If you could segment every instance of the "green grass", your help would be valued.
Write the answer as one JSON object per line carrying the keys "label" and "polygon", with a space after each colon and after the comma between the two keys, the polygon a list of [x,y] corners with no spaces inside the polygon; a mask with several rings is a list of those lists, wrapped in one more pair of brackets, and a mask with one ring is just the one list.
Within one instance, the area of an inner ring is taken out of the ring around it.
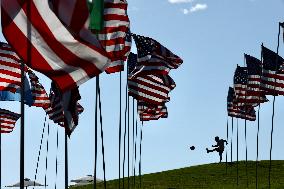
{"label": "green grass", "polygon": [[[237,185],[237,164],[235,163],[227,166],[227,174],[226,171],[226,163],[218,164],[211,164],[196,166],[185,168],[173,170],[150,174],[142,175],[142,188],[149,189],[197,189],[201,188],[224,189],[231,189],[235,188],[244,189],[247,187],[247,180],[248,182],[248,188],[256,188],[256,163],[252,161],[248,161],[248,180],[246,174],[246,165],[243,161],[238,163],[239,177],[239,185]],[[271,184],[271,188],[276,189],[284,189],[284,161],[272,161]],[[259,189],[267,189],[268,187],[269,161],[260,161],[258,168],[258,183]],[[107,182],[107,189],[118,189],[118,180],[112,180]],[[90,186],[78,187],[72,189],[92,189],[93,187],[91,184]],[[136,188],[139,188],[138,181],[139,183],[139,177],[136,177]],[[103,183],[99,183],[97,189],[103,189]],[[127,179],[125,179],[125,188],[127,188]],[[130,181],[133,185],[133,177],[131,177]],[[134,188],[132,184],[132,188]]]}

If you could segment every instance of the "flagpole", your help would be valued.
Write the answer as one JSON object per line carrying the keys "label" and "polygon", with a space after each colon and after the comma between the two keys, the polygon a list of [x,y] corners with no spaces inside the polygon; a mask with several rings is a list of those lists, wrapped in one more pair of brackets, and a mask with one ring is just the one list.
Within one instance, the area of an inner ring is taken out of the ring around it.
{"label": "flagpole", "polygon": [[66,130],[65,133],[65,189],[68,189],[68,136]]}
{"label": "flagpole", "polygon": [[[272,155],[273,139],[274,124],[275,108],[275,104],[276,98],[274,94],[273,100],[273,104],[272,121],[271,136],[270,140],[271,138],[270,155],[269,172],[269,189],[271,188],[271,177],[272,161]],[[279,49],[280,37],[281,27],[279,22],[278,42],[277,45],[277,55],[280,54],[279,53]],[[276,60],[276,64],[278,64],[278,55]],[[276,84],[276,79],[274,81]],[[274,88],[275,90],[275,86],[274,84]]]}
{"label": "flagpole", "polygon": [[1,172],[2,168],[2,162],[1,164],[2,160],[2,148],[1,150],[2,142],[2,134],[0,130],[0,188],[2,188],[2,182],[1,184],[2,176],[2,170]]}
{"label": "flagpole", "polygon": [[97,172],[97,148],[98,146],[97,141],[97,137],[98,123],[97,125],[98,121],[98,114],[97,116],[98,112],[97,113],[98,109],[98,88],[99,80],[97,76],[96,78],[96,93],[95,108],[95,156],[94,171],[94,183],[93,188],[95,189],[97,188],[96,184]]}
{"label": "flagpole", "polygon": [[[228,156],[228,151],[226,147],[226,173],[227,175],[227,170]],[[227,119],[227,124],[226,127],[227,131],[226,135],[227,133],[226,137],[227,135],[227,140],[225,141],[228,141],[228,133],[229,129],[228,120],[228,116]]]}
{"label": "flagpole", "polygon": [[231,140],[231,163],[233,163],[233,117],[231,117],[231,127],[232,131]]}
{"label": "flagpole", "polygon": [[25,77],[24,72],[24,63],[22,60],[21,65],[21,121],[20,138],[20,189],[24,189],[24,145],[25,139],[24,140],[25,129],[24,131],[25,127],[24,120],[25,122],[24,115],[25,117],[24,99],[24,81]]}
{"label": "flagpole", "polygon": [[122,125],[122,110],[121,112],[122,104],[122,75],[120,71],[120,84],[119,82],[120,86],[120,102],[119,100],[120,104],[119,117],[119,189],[121,188],[121,179],[120,181],[121,177],[121,141]]}
{"label": "flagpole", "polygon": [[239,149],[239,134],[238,129],[239,131],[238,124],[238,117],[237,119],[237,185],[239,185],[239,172],[238,168],[239,158],[239,153],[238,155],[239,151],[238,152]]}

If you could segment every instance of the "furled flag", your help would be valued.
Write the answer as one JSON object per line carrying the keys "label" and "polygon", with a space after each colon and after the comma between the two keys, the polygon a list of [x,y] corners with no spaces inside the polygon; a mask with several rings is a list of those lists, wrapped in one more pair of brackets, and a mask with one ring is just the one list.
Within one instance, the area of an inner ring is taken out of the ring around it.
{"label": "furled flag", "polygon": [[3,91],[9,91],[13,93],[14,93],[18,90],[20,90],[21,82],[21,63],[19,58],[16,53],[12,50],[11,46],[6,43],[1,42],[0,45],[0,90]]}
{"label": "furled flag", "polygon": [[283,65],[284,67],[284,59],[272,51],[262,45],[262,49],[263,67],[263,73],[261,89],[268,95],[276,95],[281,94],[279,95],[284,95],[284,73],[280,72],[284,72]]}
{"label": "furled flag", "polygon": [[227,108],[228,116],[233,117],[244,119],[251,121],[255,121],[256,120],[256,116],[254,108],[251,106],[237,106],[235,103],[235,92],[233,88],[231,87],[229,87],[227,99]]}
{"label": "furled flag", "polygon": [[127,4],[126,0],[98,0],[90,1],[75,0],[71,2],[68,0],[51,0],[53,7],[53,9],[56,14],[70,31],[75,35],[82,37],[86,40],[91,41],[95,41],[99,40],[99,42],[103,47],[108,56],[111,60],[111,62],[106,70],[107,73],[112,73],[124,70],[123,69],[123,63],[126,59],[125,55],[129,50],[129,43],[125,40],[127,40],[126,33],[129,29],[130,22],[127,13]]}
{"label": "furled flag", "polygon": [[47,113],[49,116],[49,118],[59,125],[63,127],[65,127],[66,133],[70,136],[78,124],[79,118],[79,114],[83,112],[84,110],[82,106],[77,101],[81,98],[78,89],[73,89],[62,94],[61,93],[59,89],[57,88],[55,83],[52,83],[51,91],[50,96],[51,106],[45,109]]}
{"label": "furled flag", "polygon": [[33,101],[33,102],[32,106],[41,107],[45,109],[49,107],[50,105],[50,100],[46,92],[46,91],[42,85],[39,81],[39,79],[31,69],[28,69],[28,74],[30,79],[31,85],[31,90]]}
{"label": "furled flag", "polygon": [[166,108],[165,104],[159,105],[151,105],[146,103],[142,101],[138,101],[138,112],[140,119],[140,121],[146,121],[157,120],[161,118],[166,118],[168,117],[167,106]]}
{"label": "furled flag", "polygon": [[168,49],[155,40],[151,38],[138,35],[134,34],[132,34],[137,47],[138,55],[138,59],[136,68],[133,72],[133,74],[129,76],[131,77],[135,77],[139,75],[152,74],[161,74],[165,75],[169,73],[170,69],[175,69],[179,67],[183,62],[181,58],[174,54]]}
{"label": "furled flag", "polygon": [[[65,27],[51,9],[53,7],[48,0],[25,0],[21,1],[15,0],[1,0],[1,7],[2,31],[6,39],[16,52],[25,62],[31,68],[44,74],[55,82],[62,92],[64,92],[77,87],[91,78],[98,75],[106,69],[110,62],[107,54],[100,44],[95,36],[86,28],[81,24],[81,20],[84,20],[85,14],[80,11],[82,9],[87,9],[86,1],[76,0],[78,1],[67,1],[66,7],[59,5],[61,18],[71,21],[72,26],[76,27],[78,36],[75,32],[72,32]],[[87,19],[89,14],[87,12]]]}
{"label": "furled flag", "polygon": [[128,79],[128,90],[129,95],[138,100],[140,100],[150,104],[153,104],[160,105],[164,103],[169,101],[169,94],[175,87],[176,86],[172,78],[168,75],[143,75],[145,76],[140,76],[133,79]]}
{"label": "furled flag", "polygon": [[245,54],[245,58],[248,72],[247,91],[245,101],[247,104],[248,106],[249,104],[252,105],[267,102],[268,100],[264,94],[264,92],[260,89],[261,85],[262,71],[262,64],[260,60],[256,58],[249,55]]}
{"label": "furled flag", "polygon": [[12,132],[18,119],[20,118],[20,114],[15,113],[7,110],[3,109],[0,108],[0,121],[1,133],[8,133]]}

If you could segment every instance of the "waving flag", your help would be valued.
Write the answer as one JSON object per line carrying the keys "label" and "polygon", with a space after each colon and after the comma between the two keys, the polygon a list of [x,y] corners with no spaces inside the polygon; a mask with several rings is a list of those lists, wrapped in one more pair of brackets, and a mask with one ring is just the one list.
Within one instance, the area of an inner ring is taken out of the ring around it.
{"label": "waving flag", "polygon": [[282,22],[281,24],[280,22],[280,27],[282,27],[283,31],[283,43],[284,41],[284,22]]}
{"label": "waving flag", "polygon": [[140,117],[140,121],[146,121],[157,120],[161,118],[166,118],[168,117],[167,106],[166,108],[165,104],[156,106],[155,105],[151,105],[146,103],[142,101],[138,101],[138,113]]}
{"label": "waving flag", "polygon": [[19,57],[17,55],[8,44],[0,42],[0,90],[3,91],[9,91],[13,93],[20,89],[21,83],[21,65]]}
{"label": "waving flag", "polygon": [[123,63],[126,59],[126,55],[129,50],[129,37],[125,36],[129,29],[130,22],[127,13],[127,7],[128,5],[126,0],[105,0],[104,7],[104,26],[102,30],[98,32],[98,38],[108,54],[109,57],[111,57],[111,64],[106,70],[107,73],[111,73],[118,72],[123,70]]}
{"label": "waving flag", "polygon": [[74,89],[70,91],[68,91],[62,94],[58,89],[55,84],[56,83],[52,83],[52,86],[50,96],[51,106],[45,109],[47,113],[49,116],[49,118],[59,125],[63,127],[65,127],[67,134],[70,135],[74,130],[78,124],[79,118],[79,114],[81,114],[84,110],[84,108],[77,101],[81,98],[78,89]]}
{"label": "waving flag", "polygon": [[136,68],[131,77],[135,77],[139,75],[152,74],[161,74],[165,75],[169,73],[170,69],[175,69],[179,67],[183,62],[181,58],[174,54],[168,49],[155,40],[151,38],[138,35],[134,34],[132,34],[137,47],[138,55],[138,60]]}
{"label": "waving flag", "polygon": [[45,109],[50,106],[50,101],[48,96],[44,88],[39,81],[38,77],[35,74],[30,68],[28,71],[29,79],[30,77],[31,87],[31,91],[33,99],[33,103],[32,106],[41,107],[43,107]]}
{"label": "waving flag", "polygon": [[[20,88],[18,89],[17,89],[15,93],[8,91],[0,91],[0,101],[21,101],[21,92]],[[31,90],[30,85],[27,78],[25,76],[25,94],[24,103],[29,106],[32,106],[34,101],[33,99]]]}
{"label": "waving flag", "polygon": [[[66,28],[52,10],[48,0],[25,0],[21,1],[15,0],[1,0],[2,29],[3,33],[10,45],[14,48],[17,53],[27,64],[31,68],[44,74],[55,82],[62,92],[75,88],[86,81],[102,72],[108,67],[109,59],[107,54],[93,34],[81,25],[78,20],[84,20],[87,15],[79,11],[78,15],[73,23],[77,30],[77,35]],[[71,20],[70,14],[75,15],[75,10],[82,9],[86,6],[86,1],[77,0],[76,4],[69,2],[66,7],[61,7],[64,11],[59,14],[67,20]],[[76,9],[67,9],[70,7],[76,7]]]}
{"label": "waving flag", "polygon": [[242,105],[241,104],[246,102],[247,87],[248,79],[248,74],[247,69],[248,68],[244,67],[237,66],[236,71],[235,69],[234,80],[234,84],[235,98],[238,105]]}
{"label": "waving flag", "polygon": [[233,117],[244,119],[251,121],[255,121],[256,120],[256,116],[254,108],[251,106],[237,106],[237,104],[235,104],[235,92],[233,88],[231,87],[229,87],[227,99],[227,108],[228,116]]}
{"label": "waving flag", "polygon": [[135,99],[143,101],[147,103],[159,105],[169,101],[169,93],[175,88],[175,84],[171,77],[167,75],[144,75],[146,76],[137,77],[133,79],[129,79],[128,81],[129,95],[135,98]]}
{"label": "waving flag", "polygon": [[284,59],[278,55],[274,52],[263,46],[262,47],[263,67],[263,73],[261,89],[268,95],[276,95],[281,94],[279,95],[284,95],[284,73],[280,73],[284,71],[282,67],[284,64]]}
{"label": "waving flag", "polygon": [[262,65],[261,61],[256,58],[249,55],[245,54],[245,58],[247,66],[248,74],[247,91],[245,100],[247,105],[252,105],[267,102],[268,100],[264,94],[264,92],[260,89],[261,87],[262,69]]}
{"label": "waving flag", "polygon": [[3,109],[0,108],[0,123],[1,133],[8,133],[12,132],[18,119],[20,118],[20,114],[15,113],[7,110]]}
{"label": "waving flag", "polygon": [[[123,64],[126,59],[125,55],[127,52],[129,47],[129,43],[127,41],[126,33],[129,29],[130,22],[127,13],[127,4],[126,0],[97,0],[90,2],[87,7],[86,0],[76,0],[72,1],[68,0],[51,0],[53,5],[53,9],[56,14],[70,31],[86,40],[90,41],[95,42],[94,44],[100,43],[105,51],[106,51],[107,55],[111,60],[111,62],[106,70],[107,73],[112,73],[124,70],[123,69]],[[92,34],[93,31],[96,35]]]}

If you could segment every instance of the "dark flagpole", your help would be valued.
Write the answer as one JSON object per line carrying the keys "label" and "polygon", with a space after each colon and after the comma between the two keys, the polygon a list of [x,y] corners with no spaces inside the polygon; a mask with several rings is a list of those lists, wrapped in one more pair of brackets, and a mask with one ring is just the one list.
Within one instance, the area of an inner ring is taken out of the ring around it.
{"label": "dark flagpole", "polygon": [[239,171],[238,167],[239,159],[239,153],[238,155],[239,151],[238,152],[239,149],[239,134],[238,129],[239,131],[238,124],[238,117],[237,119],[237,185],[239,185]]}
{"label": "dark flagpole", "polygon": [[[227,117],[227,122],[226,127],[227,131],[226,135],[227,133],[226,137],[227,135],[227,139],[226,140],[228,141],[229,127],[228,119]],[[228,151],[226,148],[226,173],[227,175],[227,170],[228,156]]]}
{"label": "dark flagpole", "polygon": [[[245,119],[245,137],[246,153],[246,175],[247,187],[248,189],[248,164],[247,166],[248,160],[248,153],[247,138],[247,119]],[[246,104],[247,96],[247,90],[246,88],[245,95],[245,114],[247,114],[247,108]],[[246,64],[246,59],[244,54],[244,67]]]}
{"label": "dark flagpole", "polygon": [[68,189],[68,136],[66,130],[65,133],[65,189]]}
{"label": "dark flagpole", "polygon": [[1,184],[2,177],[2,173],[1,168],[2,170],[2,165],[1,160],[2,162],[2,158],[1,155],[2,157],[2,152],[1,148],[2,144],[2,134],[0,129],[0,188],[2,188],[2,182]]}
{"label": "dark flagpole", "polygon": [[[102,149],[103,165],[104,181],[104,189],[106,189],[106,176],[105,155],[104,140],[103,128],[102,113],[101,98],[100,86],[98,84],[98,91],[99,107],[100,120],[101,130],[101,145]],[[97,76],[97,77],[99,81],[99,76]]]}
{"label": "dark flagpole", "polygon": [[[271,188],[271,177],[272,161],[272,155],[273,139],[274,124],[275,108],[275,102],[276,98],[274,94],[273,101],[273,105],[272,122],[271,135],[271,139],[270,143],[271,141],[270,151],[270,155],[269,172],[269,189]],[[280,37],[281,27],[279,22],[278,42],[277,45],[277,55],[280,54],[279,53],[279,49]],[[278,64],[278,55],[276,60],[276,64]],[[276,84],[276,79],[274,81]],[[274,88],[275,90],[275,86],[274,84]]]}
{"label": "dark flagpole", "polygon": [[97,75],[96,80],[96,92],[95,109],[95,154],[94,171],[94,179],[93,188],[95,189],[97,188],[96,184],[97,174],[97,148],[98,146],[97,142],[98,138],[97,140],[98,133],[97,135],[98,125],[98,111],[97,113],[98,109],[98,93],[99,79]]}
{"label": "dark flagpole", "polygon": [[122,75],[120,71],[120,73],[120,98],[119,103],[120,101],[119,117],[119,189],[121,188],[121,179],[120,181],[121,175],[121,141],[122,125],[122,118],[121,120],[122,114],[122,110],[121,112],[122,104]]}
{"label": "dark flagpole", "polygon": [[232,131],[231,138],[231,164],[233,161],[233,117],[231,117],[231,127]]}
{"label": "dark flagpole", "polygon": [[258,188],[258,163],[259,149],[259,137],[260,123],[260,117],[259,119],[260,113],[260,105],[259,103],[258,110],[258,120],[257,135],[257,149],[256,164],[256,189]]}

